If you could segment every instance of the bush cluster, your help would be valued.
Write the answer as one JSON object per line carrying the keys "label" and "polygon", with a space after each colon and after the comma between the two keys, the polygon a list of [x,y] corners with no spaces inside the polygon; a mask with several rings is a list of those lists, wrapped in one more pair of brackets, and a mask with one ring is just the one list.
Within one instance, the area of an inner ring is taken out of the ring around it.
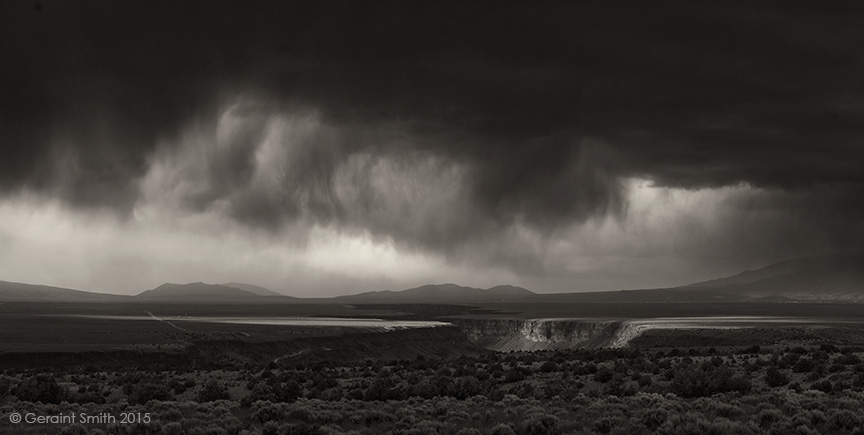
{"label": "bush cluster", "polygon": [[51,372],[8,371],[0,375],[0,414],[22,409],[48,414],[62,412],[151,412],[152,423],[129,425],[100,425],[39,428],[49,433],[90,434],[214,434],[237,435],[297,433],[313,434],[368,433],[470,435],[485,434],[760,434],[813,433],[854,434],[864,423],[860,410],[864,397],[864,368],[858,348],[817,347],[769,351],[764,349],[578,350],[496,353],[442,360],[361,361],[346,363],[327,361],[285,361],[254,366],[175,372],[138,370],[103,372],[90,368]]}

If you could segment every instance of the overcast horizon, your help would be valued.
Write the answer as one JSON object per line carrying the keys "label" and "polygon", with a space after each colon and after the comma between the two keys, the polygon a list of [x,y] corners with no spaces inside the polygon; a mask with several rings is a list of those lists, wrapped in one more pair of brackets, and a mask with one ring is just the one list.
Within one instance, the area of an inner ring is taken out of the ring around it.
{"label": "overcast horizon", "polygon": [[0,3],[0,51],[6,65],[0,78],[0,280],[132,295],[167,282],[250,283],[298,297],[325,297],[446,282],[484,288],[500,284],[518,285],[539,293],[672,287],[738,273],[788,259],[864,249],[864,34],[861,3],[783,5],[782,9],[736,1],[715,5],[671,1],[617,8],[607,4],[451,5],[332,2],[158,2],[13,2]]}

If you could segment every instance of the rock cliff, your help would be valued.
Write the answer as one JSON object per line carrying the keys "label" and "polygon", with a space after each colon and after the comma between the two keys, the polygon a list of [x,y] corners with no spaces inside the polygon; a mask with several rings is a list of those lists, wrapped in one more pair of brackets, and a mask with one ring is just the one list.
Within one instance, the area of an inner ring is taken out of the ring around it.
{"label": "rock cliff", "polygon": [[564,348],[593,348],[610,346],[617,331],[621,326],[621,322],[614,320],[570,319],[466,319],[458,318],[446,320],[463,330],[472,342],[485,348],[498,351],[551,349]]}

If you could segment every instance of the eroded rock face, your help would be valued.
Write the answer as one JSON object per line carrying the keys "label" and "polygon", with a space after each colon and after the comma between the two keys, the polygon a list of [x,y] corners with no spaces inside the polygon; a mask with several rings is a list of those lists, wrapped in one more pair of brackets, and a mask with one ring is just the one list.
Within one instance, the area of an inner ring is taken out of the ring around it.
{"label": "eroded rock face", "polygon": [[560,348],[592,348],[609,346],[621,324],[621,321],[609,320],[562,319],[451,319],[449,321],[463,330],[471,341],[486,348],[498,351],[551,349]]}

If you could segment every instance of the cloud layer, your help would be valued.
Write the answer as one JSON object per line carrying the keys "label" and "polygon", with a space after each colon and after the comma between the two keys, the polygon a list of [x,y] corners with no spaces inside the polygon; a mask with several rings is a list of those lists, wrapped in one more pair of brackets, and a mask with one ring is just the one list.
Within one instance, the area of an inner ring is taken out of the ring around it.
{"label": "cloud layer", "polygon": [[[46,1],[38,11],[25,3],[0,4],[0,53],[10,67],[0,72],[0,204],[50,216],[100,216],[106,229],[125,227],[186,234],[190,222],[207,221],[208,236],[257,237],[270,242],[237,250],[312,253],[322,232],[348,243],[363,243],[444,267],[495,271],[549,290],[639,284],[637,269],[650,273],[642,282],[669,285],[675,277],[736,267],[799,255],[863,248],[864,90],[859,79],[864,73],[864,12],[856,2],[816,8],[785,4],[782,10],[741,1],[715,6],[672,2],[619,8],[598,4],[529,4],[436,6],[388,2],[262,2],[252,6],[233,2],[151,3]],[[643,259],[662,254],[670,259],[662,267]],[[643,258],[631,272],[624,270],[633,258]],[[278,281],[271,270],[263,280]]]}

